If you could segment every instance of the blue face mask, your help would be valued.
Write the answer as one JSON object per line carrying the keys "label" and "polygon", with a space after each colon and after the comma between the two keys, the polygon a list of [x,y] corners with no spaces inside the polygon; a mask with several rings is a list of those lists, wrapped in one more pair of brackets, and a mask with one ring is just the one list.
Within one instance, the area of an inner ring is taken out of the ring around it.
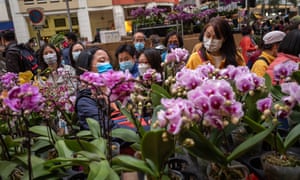
{"label": "blue face mask", "polygon": [[134,65],[134,63],[130,60],[126,61],[124,61],[120,63],[120,69],[123,71],[127,70],[126,69],[130,71],[130,69],[131,71]]}
{"label": "blue face mask", "polygon": [[173,49],[178,48],[178,45],[176,44],[169,44],[168,46],[169,50]]}
{"label": "blue face mask", "polygon": [[102,63],[97,63],[96,65],[98,72],[99,73],[103,73],[109,71],[107,70],[112,70],[113,69],[110,63],[109,62],[106,62]]}
{"label": "blue face mask", "polygon": [[144,48],[144,43],[138,42],[134,44],[135,48],[138,52],[143,50]]}

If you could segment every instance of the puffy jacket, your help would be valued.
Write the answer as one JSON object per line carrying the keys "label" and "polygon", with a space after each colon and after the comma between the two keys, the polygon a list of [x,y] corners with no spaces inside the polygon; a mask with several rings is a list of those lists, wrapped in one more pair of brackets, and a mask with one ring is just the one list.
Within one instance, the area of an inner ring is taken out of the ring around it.
{"label": "puffy jacket", "polygon": [[268,73],[272,80],[272,84],[276,84],[276,81],[274,81],[274,75],[273,70],[274,72],[274,67],[277,65],[285,62],[291,60],[295,62],[300,62],[300,57],[295,56],[283,53],[278,53],[276,58],[274,60],[269,66],[266,72]]}
{"label": "puffy jacket", "polygon": [[101,125],[105,120],[105,123],[108,119],[108,118],[106,110],[107,110],[107,106],[105,102],[100,100],[99,99],[97,103],[97,100],[91,97],[92,94],[90,89],[85,89],[78,92],[76,99],[75,107],[77,114],[80,127],[80,128],[85,130],[89,129],[86,119],[91,118],[96,120],[100,122]]}

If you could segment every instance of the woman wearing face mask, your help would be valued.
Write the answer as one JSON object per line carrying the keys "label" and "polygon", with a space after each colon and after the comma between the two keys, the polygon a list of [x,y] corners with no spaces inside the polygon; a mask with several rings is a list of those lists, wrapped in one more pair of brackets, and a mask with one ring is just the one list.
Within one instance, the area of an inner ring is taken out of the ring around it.
{"label": "woman wearing face mask", "polygon": [[[85,118],[92,118],[99,121],[103,118],[109,119],[108,118],[105,111],[99,111],[99,109],[104,109],[107,105],[105,99],[97,99],[92,97],[91,89],[79,87],[79,91],[77,92],[77,96],[75,106],[76,111],[78,116],[80,128],[84,130],[89,129],[88,125]],[[82,74],[86,71],[102,73],[106,72],[106,71],[114,69],[110,63],[111,61],[111,57],[107,51],[103,49],[96,47],[92,47],[94,48],[87,49],[81,52],[78,59],[76,63],[76,75],[80,76]],[[112,103],[110,108],[117,110],[117,109],[114,103]],[[114,123],[112,127],[115,127]]]}
{"label": "woman wearing face mask", "polygon": [[112,59],[110,55],[107,50],[98,47],[94,47],[92,48],[86,49],[80,53],[80,54],[76,63],[76,75],[80,75],[86,71],[88,71],[102,73],[106,72],[110,70],[119,70],[115,67],[117,67],[117,65],[114,65],[111,59]]}
{"label": "woman wearing face mask", "polygon": [[142,76],[147,70],[151,68],[157,70],[155,71],[161,73],[163,69],[162,70],[161,64],[162,60],[161,59],[160,53],[158,50],[152,49],[146,49],[139,55],[138,60],[138,65],[139,75]]}
{"label": "woman wearing face mask", "polygon": [[[63,68],[64,73],[71,77],[74,77],[75,73],[75,69],[68,65],[62,65],[61,62],[61,55],[59,51],[56,47],[51,44],[44,44],[41,48],[39,52],[39,57],[38,55],[39,63],[39,69],[43,72],[47,69],[51,70],[50,71],[50,73],[46,73],[45,75],[48,76],[47,82],[48,81],[58,83],[64,83],[66,80],[61,76],[54,72],[58,70],[58,68]],[[68,83],[73,86],[71,80],[74,80],[70,78]]]}
{"label": "woman wearing face mask", "polygon": [[215,17],[210,20],[208,24],[204,27],[203,31],[200,37],[202,44],[199,50],[191,55],[187,63],[186,67],[192,69],[196,69],[200,65],[205,63],[209,63],[213,64],[217,68],[224,68],[229,65],[233,65],[236,66],[241,65],[245,65],[244,59],[241,54],[237,51],[233,36],[230,25],[227,22],[227,21],[219,17]]}
{"label": "woman wearing face mask", "polygon": [[118,65],[119,63],[120,70],[124,71],[128,70],[133,76],[133,77],[137,77],[138,75],[138,65],[136,61],[135,54],[136,53],[135,48],[131,45],[127,44],[123,44],[118,47],[115,53],[115,56],[117,60]]}
{"label": "woman wearing face mask", "polygon": [[85,47],[81,42],[77,42],[75,43],[70,45],[69,52],[69,57],[71,64],[72,67],[76,69],[76,61],[77,61],[80,54],[85,48]]}
{"label": "woman wearing face mask", "polygon": [[179,48],[183,48],[183,39],[180,34],[179,35],[176,31],[172,31],[168,33],[165,38],[163,42],[164,46],[168,47],[167,48],[167,52],[166,50],[163,54],[162,52],[161,58],[162,56],[162,61],[164,62],[166,57],[169,52],[171,52],[172,49]]}

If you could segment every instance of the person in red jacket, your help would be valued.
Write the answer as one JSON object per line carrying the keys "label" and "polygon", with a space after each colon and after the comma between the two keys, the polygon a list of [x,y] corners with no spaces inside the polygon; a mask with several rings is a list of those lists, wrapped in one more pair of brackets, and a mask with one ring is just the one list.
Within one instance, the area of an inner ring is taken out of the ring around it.
{"label": "person in red jacket", "polygon": [[244,58],[246,64],[251,56],[255,53],[258,48],[258,47],[251,36],[254,32],[251,27],[252,26],[246,26],[242,28],[242,34],[243,36],[241,40],[239,45],[242,51],[242,54]]}

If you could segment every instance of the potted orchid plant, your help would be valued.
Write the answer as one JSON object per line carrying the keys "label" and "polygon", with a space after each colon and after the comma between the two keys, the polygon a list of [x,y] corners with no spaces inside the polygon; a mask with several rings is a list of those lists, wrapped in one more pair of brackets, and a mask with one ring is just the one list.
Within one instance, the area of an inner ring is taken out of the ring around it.
{"label": "potted orchid plant", "polygon": [[[290,179],[298,179],[300,172],[299,164],[300,160],[299,155],[288,151],[300,138],[300,125],[298,121],[300,112],[299,99],[300,86],[299,85],[299,64],[292,61],[288,61],[274,67],[274,80],[282,83],[272,87],[271,92],[268,97],[261,99],[257,101],[257,108],[261,113],[262,124],[255,123],[248,118],[246,121],[250,122],[252,128],[257,132],[272,127],[274,128],[273,135],[266,139],[271,145],[274,151],[265,153],[261,157],[264,173],[266,178],[277,179],[284,179],[288,177]],[[283,134],[278,133],[278,129],[283,127],[287,125],[287,134],[281,135]]]}

